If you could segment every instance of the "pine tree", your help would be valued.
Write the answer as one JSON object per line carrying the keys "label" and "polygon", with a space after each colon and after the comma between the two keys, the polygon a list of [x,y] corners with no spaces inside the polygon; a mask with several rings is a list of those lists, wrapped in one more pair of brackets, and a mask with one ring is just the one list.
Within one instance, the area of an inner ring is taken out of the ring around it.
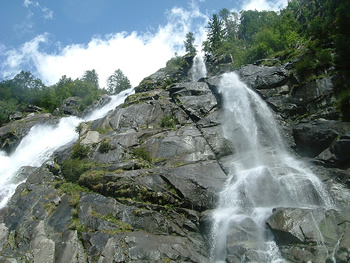
{"label": "pine tree", "polygon": [[195,39],[192,32],[190,32],[186,34],[186,40],[184,42],[185,47],[186,51],[187,52],[191,54],[196,54],[196,48],[194,47],[194,43]]}
{"label": "pine tree", "polygon": [[213,54],[221,47],[224,36],[224,33],[223,22],[219,17],[217,14],[214,14],[212,18],[209,20],[207,28],[209,29],[208,33],[208,37],[207,41],[204,42],[204,51],[208,54]]}

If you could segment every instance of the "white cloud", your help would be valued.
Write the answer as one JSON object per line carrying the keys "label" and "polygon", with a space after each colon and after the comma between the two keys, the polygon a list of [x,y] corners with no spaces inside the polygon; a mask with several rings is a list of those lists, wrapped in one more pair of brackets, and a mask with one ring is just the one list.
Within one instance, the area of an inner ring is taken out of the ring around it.
{"label": "white cloud", "polygon": [[57,43],[50,43],[50,35],[46,33],[38,36],[22,45],[19,49],[5,51],[3,54],[5,57],[5,61],[2,66],[3,77],[12,77],[21,70],[31,65],[29,69],[35,75],[43,80],[43,82],[49,85],[56,83],[62,75],[66,75],[74,79],[82,76],[85,70],[90,70],[95,69],[99,75],[101,88],[105,86],[105,81],[116,69],[120,68],[129,79],[134,87],[145,77],[153,73],[160,68],[165,66],[166,62],[176,53],[180,54],[184,53],[183,41],[185,40],[185,35],[190,31],[194,32],[197,42],[201,43],[205,36],[205,26],[207,22],[207,17],[199,12],[198,7],[192,5],[191,10],[185,10],[181,8],[174,8],[167,12],[168,23],[164,26],[160,26],[155,34],[147,33],[140,34],[136,32],[129,33],[125,32],[120,32],[103,37],[95,37],[87,44],[74,44],[63,47],[56,53],[46,53],[41,50],[43,46],[57,45]]}
{"label": "white cloud", "polygon": [[245,0],[242,6],[243,11],[244,10],[255,10],[259,11],[268,10],[278,11],[283,8],[288,4],[288,0]]}
{"label": "white cloud", "polygon": [[53,11],[46,7],[39,4],[39,2],[35,2],[28,0],[24,0],[24,1],[23,5],[28,9],[30,14],[33,15],[33,13],[30,9],[31,5],[32,6],[42,12],[45,19],[52,19],[53,17]]}

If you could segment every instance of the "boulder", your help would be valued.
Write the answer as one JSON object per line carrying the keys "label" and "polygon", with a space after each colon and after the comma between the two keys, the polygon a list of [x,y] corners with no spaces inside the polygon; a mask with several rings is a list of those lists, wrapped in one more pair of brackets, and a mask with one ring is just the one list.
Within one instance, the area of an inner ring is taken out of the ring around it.
{"label": "boulder", "polygon": [[286,84],[288,80],[290,74],[286,67],[288,67],[288,64],[277,67],[271,67],[251,65],[243,66],[238,72],[238,73],[242,80],[244,82],[250,87],[257,89],[269,89],[282,86]]}
{"label": "boulder", "polygon": [[79,108],[81,105],[81,100],[83,100],[79,97],[70,97],[64,100],[59,108],[59,112],[62,114],[69,115],[73,115],[77,116],[80,114],[80,110]]}
{"label": "boulder", "polygon": [[296,124],[293,128],[293,137],[296,145],[295,149],[300,155],[310,157],[315,157],[330,146],[335,139],[341,134],[335,130],[335,121],[324,121],[320,121],[312,122],[307,121]]}
{"label": "boulder", "polygon": [[323,163],[327,166],[336,167],[344,167],[348,168],[350,163],[350,133],[348,133],[342,136],[341,136],[334,141],[331,146],[326,149],[317,156],[317,160],[321,161]]}
{"label": "boulder", "polygon": [[300,262],[304,256],[313,262],[324,262],[329,254],[329,261],[333,252],[335,258],[340,257],[344,257],[349,260],[347,252],[343,253],[339,246],[339,242],[344,239],[344,236],[348,231],[350,224],[350,213],[333,209],[317,208],[313,209],[293,208],[276,208],[271,216],[266,221],[267,225],[274,235],[277,243],[281,248],[281,252],[286,259],[295,262]]}

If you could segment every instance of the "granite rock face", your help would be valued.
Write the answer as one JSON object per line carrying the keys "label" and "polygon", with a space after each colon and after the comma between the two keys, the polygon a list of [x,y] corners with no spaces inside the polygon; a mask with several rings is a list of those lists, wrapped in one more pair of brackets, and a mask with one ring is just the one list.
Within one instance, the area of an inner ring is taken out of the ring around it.
{"label": "granite rock face", "polygon": [[[0,211],[0,262],[209,262],[211,211],[217,204],[218,195],[223,188],[227,179],[226,161],[235,151],[235,146],[222,134],[222,100],[218,91],[219,75],[209,72],[211,77],[190,83],[188,64],[181,72],[172,73],[176,82],[169,83],[169,74],[163,68],[144,80],[136,89],[136,93],[128,97],[123,105],[117,107],[102,118],[88,123],[82,123],[78,142],[74,145],[68,145],[55,153],[51,160],[40,167],[23,167],[20,175],[28,180],[19,186],[6,207]],[[334,99],[332,79],[328,77],[307,83],[300,83],[298,77],[293,74],[293,63],[275,67],[249,65],[242,67],[238,72],[244,82],[261,95],[275,112],[283,130],[290,152],[313,163],[313,172],[324,181],[335,203],[335,208],[328,210],[318,207],[314,209],[284,208],[276,207],[266,222],[266,230],[273,235],[283,257],[290,262],[331,262],[335,259],[339,262],[348,262],[350,258],[349,231],[350,216],[348,212],[350,196],[349,186],[349,123],[338,121],[339,113],[334,112]],[[252,260],[256,260],[255,255],[249,252],[249,246],[259,246],[258,241],[245,244],[248,251],[239,251],[236,233],[245,233],[254,237],[254,230],[247,227],[249,222],[242,222],[242,226],[232,225],[228,237],[228,262],[241,262],[243,252]],[[28,131],[30,122],[10,148],[10,132],[21,124],[17,121],[0,128],[1,141],[4,149],[12,149]],[[232,60],[223,58],[215,61],[224,65],[210,65],[216,72],[226,72]],[[47,122],[53,118],[49,115],[37,116],[39,122]],[[105,97],[99,105],[107,102]],[[185,59],[191,65],[190,58]]]}

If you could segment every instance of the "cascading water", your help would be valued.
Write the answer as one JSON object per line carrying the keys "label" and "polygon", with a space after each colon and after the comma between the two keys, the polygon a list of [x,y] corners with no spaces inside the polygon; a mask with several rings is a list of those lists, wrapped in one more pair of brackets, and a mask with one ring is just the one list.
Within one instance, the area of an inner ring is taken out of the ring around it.
{"label": "cascading water", "polygon": [[123,103],[127,95],[134,91],[130,89],[111,97],[111,101],[103,107],[94,111],[84,119],[81,119],[73,116],[62,118],[56,127],[45,125],[37,125],[33,127],[25,138],[21,142],[13,154],[8,156],[3,152],[0,151],[0,208],[4,207],[9,199],[13,194],[18,184],[19,184],[26,178],[16,178],[19,170],[23,166],[28,166],[39,167],[52,156],[53,152],[59,148],[78,139],[78,135],[75,130],[75,129],[78,124],[83,121],[89,121],[103,117],[111,110],[122,103]]}
{"label": "cascading water", "polygon": [[192,80],[194,82],[198,81],[199,79],[207,76],[207,70],[205,64],[203,55],[201,52],[197,52],[197,53],[193,60],[193,65],[191,70]]}
{"label": "cascading water", "polygon": [[225,138],[231,142],[234,147],[232,158],[224,164],[229,169],[229,177],[225,187],[220,194],[218,207],[213,213],[213,223],[211,241],[211,262],[225,262],[228,257],[232,262],[252,262],[284,262],[272,237],[266,228],[265,221],[272,213],[273,208],[280,207],[297,207],[301,208],[322,207],[331,207],[331,202],[320,181],[302,162],[296,160],[288,154],[274,116],[264,101],[254,92],[241,82],[236,73],[227,73],[222,76],[219,86],[219,90],[224,101],[224,115],[223,131]]}

